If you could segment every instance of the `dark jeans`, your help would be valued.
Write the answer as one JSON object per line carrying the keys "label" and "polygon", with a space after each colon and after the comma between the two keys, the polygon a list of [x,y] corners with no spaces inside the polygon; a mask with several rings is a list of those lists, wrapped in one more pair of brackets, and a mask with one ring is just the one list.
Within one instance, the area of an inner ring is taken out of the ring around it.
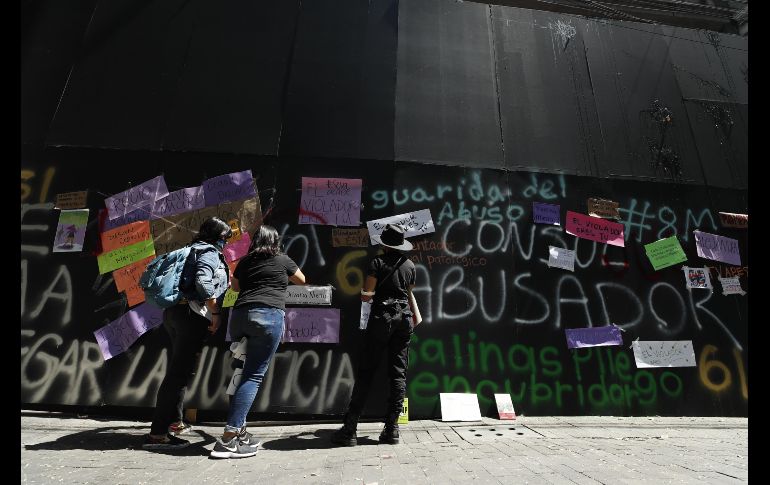
{"label": "dark jeans", "polygon": [[388,401],[384,422],[391,425],[396,423],[402,410],[406,389],[406,377],[408,365],[408,347],[413,330],[411,323],[412,315],[407,304],[398,303],[389,305],[374,304],[365,334],[363,347],[356,370],[355,382],[345,422],[356,422],[362,411],[372,384],[372,380],[381,360],[384,350],[387,357],[389,389]]}
{"label": "dark jeans", "polygon": [[187,383],[194,373],[197,356],[201,350],[208,335],[209,320],[191,311],[187,304],[173,306],[164,310],[164,327],[170,336],[172,345],[166,374],[159,388],[150,433],[156,435],[163,435],[167,433],[168,427],[171,423],[182,420],[184,399],[187,388]]}

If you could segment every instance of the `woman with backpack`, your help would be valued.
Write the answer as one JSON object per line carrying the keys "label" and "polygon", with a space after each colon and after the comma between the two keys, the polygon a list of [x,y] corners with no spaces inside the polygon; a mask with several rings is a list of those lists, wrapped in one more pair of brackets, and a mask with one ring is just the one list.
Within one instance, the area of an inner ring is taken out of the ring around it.
{"label": "woman with backpack", "polygon": [[150,450],[163,450],[184,448],[189,445],[189,441],[174,436],[192,430],[182,419],[184,400],[188,381],[193,374],[197,358],[208,335],[216,332],[221,323],[220,309],[224,294],[229,286],[229,271],[222,252],[226,242],[232,236],[232,230],[227,223],[213,216],[202,223],[198,233],[191,243],[191,249],[184,266],[179,286],[185,297],[179,303],[164,310],[163,325],[170,337],[172,343],[166,375],[158,390],[150,433],[146,435],[142,448]]}
{"label": "woman with backpack", "polygon": [[216,458],[238,458],[254,456],[261,442],[246,431],[245,420],[283,335],[285,310],[286,292],[289,281],[300,285],[305,284],[305,276],[294,261],[281,251],[281,238],[274,227],[262,224],[253,238],[247,255],[240,260],[233,274],[232,287],[238,294],[230,319],[230,335],[234,342],[246,337],[246,356],[240,380],[230,401],[227,421],[222,437],[217,439],[210,456]]}

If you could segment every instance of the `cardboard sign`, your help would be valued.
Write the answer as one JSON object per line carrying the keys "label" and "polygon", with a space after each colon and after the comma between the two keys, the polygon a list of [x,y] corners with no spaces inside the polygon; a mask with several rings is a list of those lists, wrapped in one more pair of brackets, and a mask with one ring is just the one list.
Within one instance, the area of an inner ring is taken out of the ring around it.
{"label": "cardboard sign", "polygon": [[87,207],[87,200],[88,190],[82,191],[62,193],[56,195],[55,208],[62,209],[78,209]]}
{"label": "cardboard sign", "polygon": [[734,213],[718,212],[721,224],[724,227],[732,228],[747,229],[748,225],[748,214],[736,214]]}
{"label": "cardboard sign", "polygon": [[596,198],[589,198],[587,201],[587,211],[590,216],[603,218],[620,219],[619,210],[619,203],[614,201]]}
{"label": "cardboard sign", "polygon": [[348,229],[344,228],[332,228],[332,247],[369,247],[369,231],[365,228]]}

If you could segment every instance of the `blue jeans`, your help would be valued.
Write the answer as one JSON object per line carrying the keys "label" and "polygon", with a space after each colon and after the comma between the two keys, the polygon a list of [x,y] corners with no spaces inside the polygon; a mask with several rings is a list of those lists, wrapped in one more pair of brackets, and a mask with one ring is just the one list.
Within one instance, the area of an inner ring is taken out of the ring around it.
{"label": "blue jeans", "polygon": [[227,424],[224,428],[226,432],[237,432],[244,426],[247,416],[256,396],[283,334],[285,311],[277,308],[259,307],[251,305],[233,308],[230,326],[230,333],[235,342],[247,336],[246,355],[241,380],[234,394],[230,400]]}

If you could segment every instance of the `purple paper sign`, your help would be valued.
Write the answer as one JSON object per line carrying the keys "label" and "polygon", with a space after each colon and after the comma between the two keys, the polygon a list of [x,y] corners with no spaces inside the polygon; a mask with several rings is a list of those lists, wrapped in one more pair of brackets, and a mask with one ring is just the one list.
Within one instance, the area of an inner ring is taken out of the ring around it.
{"label": "purple paper sign", "polygon": [[133,212],[133,213],[110,220],[105,216],[102,220],[102,211],[106,211],[106,209],[100,209],[100,220],[103,225],[101,232],[105,232],[115,228],[130,224],[134,222],[149,220],[150,214],[150,208],[144,208]]}
{"label": "purple paper sign", "polygon": [[558,205],[545,203],[533,202],[533,222],[541,224],[560,225],[560,206]]}
{"label": "purple paper sign", "polygon": [[318,178],[302,177],[302,193],[299,214],[299,224],[308,224],[342,226],[358,226],[360,222],[362,179]]}
{"label": "purple paper sign", "polygon": [[718,261],[738,266],[741,266],[738,240],[699,231],[693,231],[696,243],[697,255],[704,258]]}
{"label": "purple paper sign", "polygon": [[204,192],[202,186],[181,189],[170,193],[165,197],[155,201],[152,208],[150,219],[157,219],[181,213],[204,208],[205,206]]}
{"label": "purple paper sign", "polygon": [[239,240],[225,245],[223,252],[226,262],[236,261],[242,257],[247,253],[251,241],[248,232],[244,231]]}
{"label": "purple paper sign", "polygon": [[339,343],[340,312],[338,308],[287,308],[285,316],[285,330],[283,338],[283,342]]}
{"label": "purple paper sign", "polygon": [[149,211],[153,203],[160,198],[166,197],[169,193],[163,176],[159,176],[106,199],[105,203],[108,213],[108,218],[112,220],[143,208]]}
{"label": "purple paper sign", "polygon": [[230,173],[208,179],[204,181],[202,185],[205,196],[205,203],[206,207],[218,205],[225,202],[242,200],[255,197],[256,193],[251,170],[246,171]]}
{"label": "purple paper sign", "polygon": [[571,349],[576,348],[602,346],[623,345],[620,328],[614,325],[610,326],[587,328],[564,329],[567,341],[567,347]]}
{"label": "purple paper sign", "polygon": [[149,330],[161,324],[163,319],[163,309],[145,303],[130,310],[125,314],[101,328],[93,332],[105,361],[125,351],[142,335]]}

